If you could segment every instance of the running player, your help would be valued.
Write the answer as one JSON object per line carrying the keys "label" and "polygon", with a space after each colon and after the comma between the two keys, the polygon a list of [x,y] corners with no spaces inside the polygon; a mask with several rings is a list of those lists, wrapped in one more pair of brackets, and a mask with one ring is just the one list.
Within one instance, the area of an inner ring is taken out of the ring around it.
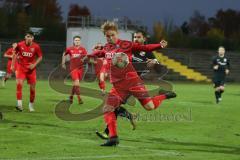
{"label": "running player", "polygon": [[17,91],[16,93],[17,97],[17,105],[16,109],[19,111],[23,111],[22,98],[22,90],[23,84],[25,79],[27,79],[28,83],[30,86],[30,94],[29,111],[31,112],[35,111],[34,108],[35,93],[36,83],[36,68],[41,61],[42,59],[42,52],[40,46],[36,43],[34,41],[34,36],[33,32],[29,31],[25,33],[25,40],[18,43],[13,47],[14,52],[11,66],[11,70],[15,72],[15,63],[17,59],[16,75]]}
{"label": "running player", "polygon": [[[102,146],[116,146],[119,142],[118,138],[117,129],[116,117],[114,112],[126,99],[130,94],[137,98],[145,109],[150,111],[158,108],[163,100],[173,98],[177,96],[174,92],[170,92],[152,97],[149,96],[147,91],[142,80],[140,79],[132,65],[132,51],[151,51],[157,49],[163,48],[167,46],[167,42],[163,40],[158,44],[154,44],[142,45],[128,41],[120,40],[118,37],[118,30],[117,25],[113,22],[106,21],[101,27],[108,43],[105,45],[103,50],[94,52],[92,56],[104,57],[107,59],[110,70],[110,80],[113,86],[107,98],[103,109],[104,115],[104,119],[108,127],[109,131],[109,138],[106,143],[102,144]],[[115,60],[126,63],[125,68],[115,65]]]}
{"label": "running player", "polygon": [[218,49],[218,55],[213,58],[212,63],[213,68],[214,72],[213,81],[214,82],[216,103],[219,103],[222,99],[222,95],[224,91],[225,87],[224,87],[226,75],[228,75],[230,70],[230,63],[229,59],[225,56],[225,48],[221,46]]}
{"label": "running player", "polygon": [[75,36],[73,39],[73,46],[67,48],[66,51],[64,51],[62,58],[62,68],[66,69],[66,65],[65,64],[66,60],[66,56],[69,55],[70,57],[70,72],[73,83],[72,91],[70,96],[69,99],[70,103],[73,103],[73,97],[76,93],[78,99],[78,103],[81,104],[83,104],[83,102],[80,96],[80,80],[82,80],[83,75],[84,71],[84,67],[83,65],[87,55],[87,52],[85,48],[81,46],[81,37],[79,36]]}
{"label": "running player", "polygon": [[4,57],[7,58],[8,58],[7,67],[6,75],[3,77],[2,82],[2,86],[4,87],[7,80],[11,78],[13,73],[11,69],[12,60],[13,54],[13,47],[16,46],[16,43],[13,43],[11,48],[7,49],[8,50],[4,53]]}

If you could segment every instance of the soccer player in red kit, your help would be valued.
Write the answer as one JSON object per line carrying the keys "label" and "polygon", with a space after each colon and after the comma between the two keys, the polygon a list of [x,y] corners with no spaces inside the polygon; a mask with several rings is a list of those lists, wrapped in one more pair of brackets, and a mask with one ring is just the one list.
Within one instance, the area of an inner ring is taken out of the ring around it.
{"label": "soccer player in red kit", "polygon": [[[150,97],[145,87],[143,81],[139,77],[131,63],[132,59],[132,51],[145,51],[147,52],[166,47],[167,46],[167,42],[163,40],[158,44],[153,44],[143,45],[129,41],[121,40],[118,37],[118,30],[117,25],[113,22],[106,21],[101,27],[107,41],[107,43],[102,50],[93,52],[91,56],[104,57],[106,58],[110,67],[110,80],[113,86],[106,100],[105,104],[103,108],[104,116],[105,123],[107,124],[109,131],[109,138],[106,143],[105,143],[100,146],[115,146],[119,143],[117,131],[117,127],[116,116],[114,113],[115,109],[121,105],[125,101],[130,94],[137,98],[145,109],[149,111],[158,108],[163,100],[172,98],[177,97],[175,93],[170,91],[166,93],[152,97]],[[124,59],[129,62],[123,67],[125,68],[115,65],[115,59],[120,60],[120,62]],[[126,58],[119,59],[119,55],[124,55],[122,56]]]}
{"label": "soccer player in red kit", "polygon": [[25,34],[25,40],[18,43],[14,46],[14,51],[13,60],[11,65],[11,69],[14,71],[15,70],[15,66],[14,66],[16,59],[17,61],[16,74],[17,90],[17,94],[16,92],[17,98],[17,105],[16,109],[20,111],[24,110],[23,109],[22,102],[22,87],[25,79],[27,79],[28,83],[30,86],[30,96],[29,111],[31,112],[35,111],[34,108],[35,93],[36,81],[36,66],[41,62],[42,58],[42,52],[40,46],[36,43],[34,41],[34,36],[33,32],[30,31]]}
{"label": "soccer player in red kit", "polygon": [[70,71],[71,77],[73,81],[73,85],[71,94],[69,98],[70,103],[73,103],[73,97],[76,93],[78,100],[79,104],[83,104],[83,102],[80,96],[80,80],[82,80],[84,70],[83,63],[84,65],[84,61],[87,57],[87,52],[85,48],[81,46],[81,37],[79,36],[75,36],[73,39],[74,43],[73,41],[74,45],[72,46],[67,48],[62,57],[62,68],[66,69],[66,65],[65,64],[66,60],[66,56],[69,55],[70,59]]}
{"label": "soccer player in red kit", "polygon": [[[2,82],[2,86],[5,86],[6,81],[10,78],[11,78],[13,73],[11,69],[12,60],[13,54],[13,47],[16,46],[16,43],[13,43],[11,48],[7,49],[8,50],[4,53],[4,57],[7,58],[8,58],[7,67],[7,73],[5,77],[3,77]],[[16,65],[15,66],[16,68]]]}

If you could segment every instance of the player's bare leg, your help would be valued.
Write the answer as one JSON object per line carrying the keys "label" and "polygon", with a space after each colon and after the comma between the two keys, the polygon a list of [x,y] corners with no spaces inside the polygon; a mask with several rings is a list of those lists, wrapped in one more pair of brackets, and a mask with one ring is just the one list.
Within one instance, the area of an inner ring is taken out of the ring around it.
{"label": "player's bare leg", "polygon": [[220,86],[220,96],[219,101],[222,101],[222,95],[225,89],[224,86]]}
{"label": "player's bare leg", "polygon": [[30,96],[29,109],[30,112],[34,112],[35,111],[34,107],[35,93],[36,84],[30,84]]}
{"label": "player's bare leg", "polygon": [[168,99],[174,98],[176,97],[176,93],[171,91],[169,91],[169,92],[155,96],[149,101],[145,104],[142,106],[148,111],[149,111],[157,109],[161,104],[163,100]]}
{"label": "player's bare leg", "polygon": [[12,74],[7,73],[6,76],[5,75],[2,79],[2,86],[5,87],[6,81],[11,78]]}
{"label": "player's bare leg", "polygon": [[22,100],[22,88],[24,80],[20,79],[17,79],[16,81],[17,89],[16,93],[17,99],[17,104],[16,109],[19,111],[23,111]]}
{"label": "player's bare leg", "polygon": [[216,88],[215,91],[216,103],[218,104],[222,99],[222,93],[223,93],[225,88],[223,87],[225,86],[220,86]]}

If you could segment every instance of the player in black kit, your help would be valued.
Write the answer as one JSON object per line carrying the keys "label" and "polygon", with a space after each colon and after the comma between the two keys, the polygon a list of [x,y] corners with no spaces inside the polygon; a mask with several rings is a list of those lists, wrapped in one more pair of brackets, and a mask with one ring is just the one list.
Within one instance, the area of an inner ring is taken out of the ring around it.
{"label": "player in black kit", "polygon": [[228,75],[230,70],[230,64],[229,60],[225,55],[225,48],[221,46],[218,49],[218,55],[213,58],[212,62],[212,66],[214,71],[213,80],[215,91],[216,103],[219,103],[222,99],[222,95],[224,91],[225,88],[224,87],[226,75]]}

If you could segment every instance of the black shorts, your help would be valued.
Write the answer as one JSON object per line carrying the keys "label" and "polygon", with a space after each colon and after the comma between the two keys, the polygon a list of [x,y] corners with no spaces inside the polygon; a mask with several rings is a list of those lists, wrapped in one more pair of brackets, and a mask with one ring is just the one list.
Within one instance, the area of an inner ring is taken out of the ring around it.
{"label": "black shorts", "polygon": [[214,81],[214,88],[221,87],[219,86],[224,86],[225,82],[224,80],[218,80]]}

